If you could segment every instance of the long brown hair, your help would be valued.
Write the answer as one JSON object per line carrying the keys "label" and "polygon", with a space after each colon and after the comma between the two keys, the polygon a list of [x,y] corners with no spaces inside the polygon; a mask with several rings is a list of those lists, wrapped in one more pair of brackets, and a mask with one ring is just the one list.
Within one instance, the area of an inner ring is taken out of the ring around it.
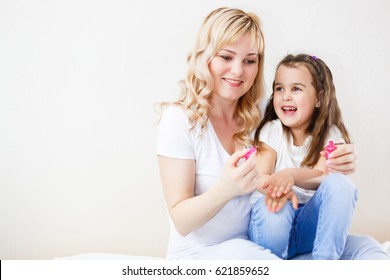
{"label": "long brown hair", "polygon": [[[323,61],[319,58],[305,54],[292,55],[288,55],[278,64],[277,69],[282,65],[289,67],[296,67],[300,65],[306,66],[312,77],[312,85],[314,86],[320,106],[315,110],[310,123],[305,133],[312,136],[312,140],[308,151],[304,159],[301,164],[301,168],[305,166],[312,168],[318,161],[320,156],[320,152],[326,144],[326,138],[332,126],[336,126],[340,131],[346,143],[350,143],[350,138],[343,121],[341,111],[338,104],[336,96],[336,92],[331,71]],[[273,103],[274,91],[267,104],[264,117],[260,124],[257,128],[255,134],[255,144],[261,149],[262,145],[259,140],[260,131],[267,122],[278,119],[277,115],[274,109]],[[291,135],[289,128],[283,125],[284,132],[289,136]],[[273,92],[274,90],[275,80],[273,83]]]}

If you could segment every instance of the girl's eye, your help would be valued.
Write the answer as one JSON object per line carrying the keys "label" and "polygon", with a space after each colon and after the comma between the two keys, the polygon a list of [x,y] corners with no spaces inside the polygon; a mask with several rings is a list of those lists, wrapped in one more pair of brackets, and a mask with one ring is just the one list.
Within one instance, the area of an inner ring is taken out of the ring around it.
{"label": "girl's eye", "polygon": [[301,88],[297,87],[293,87],[292,90],[293,92],[297,92],[302,91]]}
{"label": "girl's eye", "polygon": [[275,87],[274,90],[275,92],[279,91],[283,91],[283,88],[281,87]]}

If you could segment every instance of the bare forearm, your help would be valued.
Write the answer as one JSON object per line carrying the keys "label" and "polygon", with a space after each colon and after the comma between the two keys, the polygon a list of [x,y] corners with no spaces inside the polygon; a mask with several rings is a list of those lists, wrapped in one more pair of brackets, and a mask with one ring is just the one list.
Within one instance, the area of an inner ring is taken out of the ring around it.
{"label": "bare forearm", "polygon": [[159,157],[160,167],[160,171],[164,189],[164,192],[170,216],[178,232],[184,236],[198,229],[213,218],[229,201],[235,197],[248,194],[254,191],[256,184],[255,178],[258,177],[258,172],[255,166],[256,162],[256,155],[251,155],[245,162],[238,166],[237,163],[245,154],[248,150],[241,150],[234,153],[226,162],[222,173],[219,179],[203,193],[198,195],[194,193],[196,189],[195,182],[195,160],[181,160],[163,157]]}
{"label": "bare forearm", "polygon": [[304,189],[312,190],[316,190],[326,175],[323,171],[316,169],[294,168],[289,168],[288,171],[291,172],[294,177],[295,185],[296,185]]}
{"label": "bare forearm", "polygon": [[267,190],[263,188],[263,187],[267,180],[270,176],[269,174],[263,174],[259,175],[261,176],[258,181],[259,182],[257,187],[257,191],[258,191],[263,194],[266,194],[267,192]]}
{"label": "bare forearm", "polygon": [[222,208],[231,200],[231,197],[226,196],[220,191],[220,187],[216,184],[203,194],[186,199],[173,206],[170,210],[170,215],[174,223],[176,229],[180,234],[184,236],[189,234],[189,233],[198,229],[201,227],[216,215],[220,210]]}

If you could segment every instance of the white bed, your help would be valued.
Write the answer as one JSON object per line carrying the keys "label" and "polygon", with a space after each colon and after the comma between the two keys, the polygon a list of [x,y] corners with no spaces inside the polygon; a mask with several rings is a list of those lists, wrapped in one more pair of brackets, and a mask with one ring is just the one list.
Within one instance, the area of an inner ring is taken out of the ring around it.
{"label": "white bed", "polygon": [[[70,255],[72,256],[58,257],[54,259],[57,260],[161,260],[162,258],[153,257],[149,256],[135,255],[115,254],[105,253],[80,253],[82,254]],[[387,241],[382,244],[383,249],[390,255],[390,241]]]}
{"label": "white bed", "polygon": [[62,257],[56,257],[55,260],[160,260],[161,258],[154,257],[150,256],[132,255],[119,254],[103,253],[82,253],[74,255]]}

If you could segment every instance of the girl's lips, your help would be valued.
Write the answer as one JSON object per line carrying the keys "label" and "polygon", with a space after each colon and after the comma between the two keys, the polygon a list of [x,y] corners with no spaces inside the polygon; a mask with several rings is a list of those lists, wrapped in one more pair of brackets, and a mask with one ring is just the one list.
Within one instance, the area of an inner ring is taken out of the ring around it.
{"label": "girl's lips", "polygon": [[223,80],[227,82],[230,86],[235,87],[236,87],[240,86],[243,82],[243,81],[226,78],[223,78]]}
{"label": "girl's lips", "polygon": [[289,116],[294,114],[297,110],[297,108],[292,106],[284,106],[283,105],[282,110],[284,114]]}

